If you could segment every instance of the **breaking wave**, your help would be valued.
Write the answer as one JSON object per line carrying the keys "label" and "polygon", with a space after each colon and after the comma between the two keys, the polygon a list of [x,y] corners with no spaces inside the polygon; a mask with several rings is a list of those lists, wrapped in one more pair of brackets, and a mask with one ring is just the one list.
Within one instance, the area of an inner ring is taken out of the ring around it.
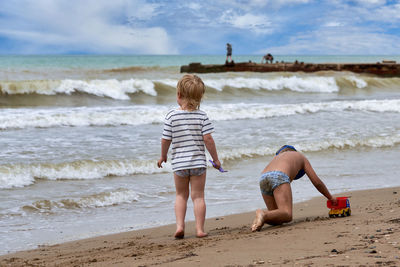
{"label": "breaking wave", "polygon": [[236,88],[247,88],[257,90],[261,90],[261,89],[273,91],[277,91],[286,89],[297,92],[310,92],[329,93],[338,92],[339,88],[334,77],[302,77],[293,76],[289,77],[281,77],[269,79],[253,78],[244,78],[240,77],[231,79],[224,79],[204,80],[205,85],[222,92],[225,87]]}
{"label": "breaking wave", "polygon": [[[178,79],[144,79],[134,79],[122,80],[112,79],[76,80],[72,79],[56,80],[37,80],[15,81],[0,81],[0,94],[20,95],[25,94],[53,95],[60,94],[70,95],[76,93],[84,93],[100,97],[105,97],[120,100],[129,100],[131,94],[142,93],[151,96],[156,96],[161,93],[169,87],[176,87]],[[216,79],[204,78],[205,85],[211,89],[222,92],[227,88],[271,91],[289,90],[294,92],[309,93],[332,93],[349,90],[358,89],[364,89],[369,87],[390,88],[398,88],[400,82],[400,78],[380,78],[364,76],[357,76],[353,75],[333,77],[334,76],[304,76],[300,75],[284,76],[280,75],[263,78],[257,77],[227,77]]]}
{"label": "breaking wave", "polygon": [[[0,129],[6,130],[15,128],[19,129],[31,127],[45,128],[63,126],[106,126],[129,125],[139,125],[157,123],[162,123],[165,115],[169,109],[165,106],[155,106],[144,105],[140,106],[106,107],[52,108],[54,109],[34,109],[30,108],[10,109],[0,109]],[[329,111],[333,112],[354,111],[377,112],[400,112],[400,99],[393,99],[391,100],[372,100],[350,101],[342,101],[307,103],[271,105],[272,104],[246,104],[242,103],[234,104],[228,104],[206,105],[202,106],[211,120],[222,121],[222,120],[257,119],[311,113],[324,112]]]}
{"label": "breaking wave", "polygon": [[[52,180],[61,180],[70,179],[74,180],[93,179],[102,179],[112,176],[122,176],[142,174],[150,174],[166,172],[171,172],[171,167],[170,163],[165,164],[162,168],[158,168],[155,160],[126,160],[107,160],[103,161],[85,160],[73,162],[37,164],[24,164],[0,165],[0,189],[29,186],[34,183],[39,179]],[[377,148],[388,147],[396,145],[400,143],[400,133],[391,135],[366,137],[343,139],[332,139],[320,140],[313,142],[301,142],[293,144],[299,150],[303,152],[316,152],[331,149],[337,149],[341,150],[364,147]],[[218,149],[219,158],[223,161],[235,160],[247,157],[256,157],[272,155],[276,152],[276,147],[245,146],[231,149]]]}
{"label": "breaking wave", "polygon": [[50,95],[63,94],[70,95],[74,93],[85,93],[101,97],[107,97],[119,100],[130,100],[129,94],[142,92],[152,96],[158,95],[154,88],[154,84],[152,81],[145,79],[132,79],[119,81],[115,79],[101,80],[91,80],[87,81],[66,79],[67,80],[55,81],[42,80],[30,81],[24,81],[2,82],[0,84],[0,92],[4,94],[31,94]]}
{"label": "breaking wave", "polygon": [[59,163],[49,163],[2,165],[0,165],[0,188],[4,188],[21,187],[33,184],[37,179],[56,180],[68,180],[99,179],[111,176],[121,176],[139,174],[148,174],[164,172],[172,170],[168,164],[166,168],[160,169],[156,167],[154,160],[150,161],[124,160],[109,160],[105,161],[85,160],[80,161]]}
{"label": "breaking wave", "polygon": [[129,189],[120,188],[116,190],[94,194],[87,196],[76,198],[63,199],[54,201],[50,200],[40,200],[36,201],[30,205],[25,205],[23,208],[24,210],[31,211],[48,212],[57,209],[73,209],[90,208],[105,207],[117,205],[125,203],[130,203],[138,201],[140,196],[137,192]]}
{"label": "breaking wave", "polygon": [[166,113],[167,108],[163,107],[157,108],[150,106],[144,106],[140,107],[95,107],[42,109],[6,109],[0,110],[0,129],[18,128],[20,129],[30,127],[46,128],[60,126],[101,126],[124,125],[136,125],[153,123],[157,123],[161,122]]}
{"label": "breaking wave", "polygon": [[[367,137],[358,139],[356,138],[344,139],[334,139],[320,140],[316,142],[300,142],[292,144],[296,147],[296,149],[302,152],[316,152],[323,151],[331,149],[336,149],[343,150],[348,149],[365,147],[372,148],[377,148],[390,147],[396,145],[400,143],[400,134],[397,133],[392,135],[382,136]],[[250,147],[234,148],[227,151],[217,152],[222,155],[218,157],[224,160],[234,160],[239,159],[245,157],[257,157],[262,156],[275,155],[277,147],[261,147]]]}

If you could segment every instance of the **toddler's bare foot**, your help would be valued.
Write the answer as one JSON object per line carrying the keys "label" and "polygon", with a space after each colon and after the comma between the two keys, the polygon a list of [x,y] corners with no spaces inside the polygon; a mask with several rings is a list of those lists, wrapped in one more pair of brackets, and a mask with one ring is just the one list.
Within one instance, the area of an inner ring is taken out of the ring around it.
{"label": "toddler's bare foot", "polygon": [[208,235],[208,234],[204,232],[200,232],[196,234],[196,237],[201,238],[209,236]]}
{"label": "toddler's bare foot", "polygon": [[264,214],[262,210],[260,209],[259,208],[256,212],[256,217],[253,222],[252,228],[252,232],[259,231],[260,231],[263,225],[264,225],[264,221],[263,216]]}
{"label": "toddler's bare foot", "polygon": [[177,229],[177,230],[174,236],[176,239],[183,239],[184,237],[184,230],[182,229]]}

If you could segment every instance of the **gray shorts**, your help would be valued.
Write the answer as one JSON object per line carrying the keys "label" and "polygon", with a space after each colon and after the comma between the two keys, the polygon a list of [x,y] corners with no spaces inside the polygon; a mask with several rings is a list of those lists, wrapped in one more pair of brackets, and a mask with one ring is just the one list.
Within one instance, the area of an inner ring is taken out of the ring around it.
{"label": "gray shorts", "polygon": [[273,194],[274,189],[280,185],[286,183],[290,183],[290,179],[287,174],[284,173],[280,171],[268,171],[270,172],[263,173],[260,178],[259,183],[261,192],[263,195],[267,195],[272,196]]}
{"label": "gray shorts", "polygon": [[202,174],[206,171],[206,168],[203,167],[201,168],[187,169],[175,171],[174,173],[179,176],[181,177],[185,177],[198,176]]}

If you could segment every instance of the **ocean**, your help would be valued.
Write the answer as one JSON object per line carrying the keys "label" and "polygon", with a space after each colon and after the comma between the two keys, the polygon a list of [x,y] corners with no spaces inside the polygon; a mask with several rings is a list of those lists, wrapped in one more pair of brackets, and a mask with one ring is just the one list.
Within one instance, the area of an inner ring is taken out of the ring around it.
{"label": "ocean", "polygon": [[[164,117],[169,109],[176,107],[176,85],[181,76],[180,66],[195,62],[206,64],[225,63],[225,56],[49,56],[0,56],[0,254],[78,239],[175,223],[174,204],[175,191],[170,163],[160,170],[156,164],[160,154],[160,141]],[[265,206],[260,195],[258,184],[260,173],[279,147],[285,144],[293,145],[308,157],[317,173],[326,184],[332,193],[346,195],[345,191],[400,186],[398,162],[400,155],[400,77],[385,78],[345,72],[293,73],[239,73],[199,74],[207,88],[201,106],[215,126],[214,138],[220,159],[228,173],[220,173],[210,166],[207,171],[206,197],[207,218],[249,211]],[[400,61],[400,56],[275,56],[275,60],[291,62],[295,60],[316,63],[341,62],[377,62],[387,59]],[[292,183],[294,202],[304,201],[320,194],[305,177]],[[261,62],[262,55],[233,55],[236,62]],[[189,200],[187,220],[194,220],[192,205]]]}

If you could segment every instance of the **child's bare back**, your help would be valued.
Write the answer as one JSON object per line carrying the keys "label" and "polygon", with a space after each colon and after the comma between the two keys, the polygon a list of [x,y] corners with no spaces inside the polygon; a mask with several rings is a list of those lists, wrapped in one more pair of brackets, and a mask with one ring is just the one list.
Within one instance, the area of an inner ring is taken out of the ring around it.
{"label": "child's bare back", "polygon": [[300,179],[302,177],[306,174],[317,190],[329,200],[336,202],[336,198],[332,197],[329,191],[325,185],[317,175],[306,157],[292,146],[284,145],[277,151],[275,156],[271,161],[264,169],[259,180],[261,194],[267,207],[267,210],[258,209],[252,227],[252,231],[258,231],[265,223],[274,225],[292,221],[292,193],[290,183],[294,180]]}
{"label": "child's bare back", "polygon": [[266,166],[262,172],[263,173],[265,173],[271,171],[280,171],[288,175],[291,181],[294,179],[299,171],[304,169],[305,165],[306,158],[300,153],[295,151],[288,151],[285,153],[281,153],[273,158],[270,163]]}

